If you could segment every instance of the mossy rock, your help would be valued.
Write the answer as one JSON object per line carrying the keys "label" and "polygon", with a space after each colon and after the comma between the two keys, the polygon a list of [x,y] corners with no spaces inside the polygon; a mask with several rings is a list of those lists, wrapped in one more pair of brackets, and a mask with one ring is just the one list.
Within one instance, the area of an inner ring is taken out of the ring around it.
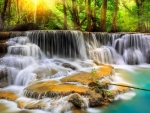
{"label": "mossy rock", "polygon": [[18,97],[15,93],[9,92],[0,91],[0,99],[5,99],[13,101],[15,101]]}
{"label": "mossy rock", "polygon": [[[88,90],[88,87],[80,86],[73,84],[61,83],[57,81],[53,80],[47,80],[49,81],[45,81],[34,83],[36,84],[31,85],[26,88],[25,89],[25,96],[35,98],[42,98],[44,96],[49,97],[64,96],[74,93],[78,93],[82,95],[86,95],[86,91]],[[29,94],[32,93],[32,95]]]}
{"label": "mossy rock", "polygon": [[113,67],[111,66],[106,65],[102,65],[101,67],[96,70],[96,72],[92,74],[93,73],[87,72],[80,72],[76,74],[63,78],[59,81],[63,82],[78,82],[82,84],[87,85],[92,82],[99,79],[109,76],[110,76],[113,69]]}

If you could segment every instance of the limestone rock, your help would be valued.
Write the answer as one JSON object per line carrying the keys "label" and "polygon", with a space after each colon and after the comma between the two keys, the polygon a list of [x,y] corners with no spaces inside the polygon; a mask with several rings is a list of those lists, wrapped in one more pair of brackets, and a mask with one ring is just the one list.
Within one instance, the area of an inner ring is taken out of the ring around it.
{"label": "limestone rock", "polygon": [[12,31],[23,31],[34,30],[38,30],[38,25],[37,25],[34,23],[28,23],[24,24],[20,24],[15,26],[11,29],[9,30]]}
{"label": "limestone rock", "polygon": [[27,110],[22,110],[16,113],[33,113]]}
{"label": "limestone rock", "polygon": [[[28,97],[35,98],[42,98],[43,96],[50,97],[64,96],[74,93],[78,93],[82,95],[86,95],[86,92],[88,88],[83,86],[79,86],[74,84],[61,83],[57,81],[53,80],[47,80],[49,81],[44,81],[38,82],[29,86],[26,89],[25,87],[24,95]],[[29,94],[32,93],[32,96]]]}
{"label": "limestone rock", "polygon": [[77,93],[74,94],[70,95],[72,96],[68,96],[70,97],[65,100],[69,100],[67,101],[71,103],[77,108],[86,108],[86,105],[84,101],[81,96]]}
{"label": "limestone rock", "polygon": [[0,99],[5,99],[13,101],[14,101],[19,97],[14,93],[10,92],[0,91]]}
{"label": "limestone rock", "polygon": [[36,103],[34,102],[29,103],[23,108],[28,109],[41,109],[46,107],[46,103],[45,103],[41,101],[37,102]]}
{"label": "limestone rock", "polygon": [[0,68],[0,81],[3,82],[7,82],[7,75],[8,77],[7,72],[5,67],[1,67],[3,68]]}
{"label": "limestone rock", "polygon": [[106,65],[101,66],[100,68],[96,69],[96,72],[92,74],[93,73],[87,72],[80,72],[71,76],[66,77],[61,79],[60,81],[63,82],[78,82],[82,84],[87,85],[94,80],[98,80],[103,78],[106,77],[111,76],[112,70],[113,72],[113,67]]}
{"label": "limestone rock", "polygon": [[76,67],[68,63],[63,63],[62,66],[66,68],[70,68],[70,69],[74,70],[78,69]]}
{"label": "limestone rock", "polygon": [[1,83],[0,84],[0,88],[3,88],[8,86],[8,83],[7,82],[3,82]]}

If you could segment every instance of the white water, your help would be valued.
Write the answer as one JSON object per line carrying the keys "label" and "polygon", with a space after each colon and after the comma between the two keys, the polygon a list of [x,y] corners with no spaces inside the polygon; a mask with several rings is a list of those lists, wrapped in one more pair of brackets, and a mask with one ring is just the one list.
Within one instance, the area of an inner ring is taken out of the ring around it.
{"label": "white water", "polygon": [[[70,45],[57,45],[57,40],[62,37],[55,37],[52,49],[48,47],[47,40],[45,37],[42,41],[44,42],[38,41],[41,40],[37,33],[36,36],[29,39],[28,37],[16,37],[11,39],[7,41],[8,49],[8,54],[0,60],[2,65],[1,70],[7,70],[8,79],[9,87],[3,89],[3,90],[15,92],[17,94],[22,97],[18,99],[28,101],[27,104],[31,104],[36,102],[40,100],[33,100],[23,97],[23,88],[32,84],[38,81],[45,81],[49,79],[58,80],[63,77],[68,76],[79,71],[86,71],[90,72],[93,68],[97,68],[96,67],[92,60],[93,60],[99,63],[116,64],[124,64],[129,62],[129,64],[139,64],[146,63],[147,58],[143,57],[148,53],[149,50],[147,47],[150,47],[146,41],[149,36],[140,35],[133,36],[129,35],[125,35],[120,39],[115,35],[113,35],[112,42],[108,42],[105,40],[100,44],[96,38],[95,34],[92,34],[94,41],[89,43],[85,41],[81,32],[70,32],[71,39],[67,39],[68,43],[73,41],[76,44]],[[42,101],[49,103],[45,108],[43,106],[42,110],[48,111],[54,113],[60,113],[64,108],[66,113],[71,110],[71,105],[64,99],[68,97],[65,97],[58,100],[44,99]],[[136,96],[134,92],[116,96],[116,99],[131,99],[131,97]],[[128,83],[124,81],[116,75],[112,77],[114,83]],[[75,58],[69,60],[58,58],[56,57],[71,58]],[[72,66],[66,67],[64,66],[64,62]],[[44,55],[45,52],[48,56],[52,56],[53,58],[49,58]],[[33,34],[29,32],[27,34],[29,37]],[[53,76],[53,71],[54,69],[56,72]],[[52,106],[50,104],[54,102],[56,103]],[[36,44],[31,43],[30,40],[36,43]],[[61,40],[59,44],[60,44],[65,40]],[[53,32],[52,34],[57,34],[57,32]],[[106,46],[100,46],[104,44],[105,42]],[[50,52],[47,50],[49,49],[53,50]],[[110,80],[112,78],[104,78]],[[88,109],[90,113],[92,109]],[[119,48],[118,51],[114,48]],[[84,58],[84,61],[79,60]],[[143,51],[146,47],[148,49]],[[41,48],[36,45],[37,43]],[[42,47],[44,54],[41,50]],[[113,86],[112,89],[116,89]],[[136,39],[137,36],[140,37]],[[65,57],[68,55],[70,57]],[[128,43],[131,42],[131,45]],[[68,35],[66,32],[66,36]],[[146,45],[142,44],[146,43]],[[125,67],[128,69],[129,67]]]}

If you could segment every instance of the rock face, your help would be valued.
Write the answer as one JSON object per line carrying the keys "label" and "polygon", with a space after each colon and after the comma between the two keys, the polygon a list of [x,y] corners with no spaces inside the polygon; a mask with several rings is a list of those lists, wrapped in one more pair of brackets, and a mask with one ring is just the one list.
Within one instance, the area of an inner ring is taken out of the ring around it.
{"label": "rock face", "polygon": [[5,42],[6,42],[6,39],[7,41],[10,37],[10,33],[8,32],[0,32],[0,57],[4,55],[3,54],[7,53],[7,46]]}
{"label": "rock face", "polygon": [[106,91],[109,89],[107,89],[102,85],[99,83],[90,83],[89,86],[90,87],[88,91],[89,101],[89,106],[92,107],[104,105],[111,102],[111,100],[112,102],[114,97],[113,93],[109,92],[111,91]]}
{"label": "rock face", "polygon": [[71,103],[77,108],[86,108],[86,105],[84,101],[81,96],[77,93],[72,94],[71,96],[68,96],[70,97],[66,99],[67,101]]}
{"label": "rock face", "polygon": [[10,92],[0,91],[0,99],[6,99],[11,101],[15,101],[18,97],[15,93]]}
{"label": "rock face", "polygon": [[60,96],[64,96],[74,93],[78,93],[82,95],[85,95],[88,88],[83,86],[79,86],[74,84],[65,83],[61,83],[57,81],[47,80],[49,81],[38,82],[25,88],[24,95],[28,97],[35,98],[42,98],[43,96],[47,97],[51,97],[51,98]]}
{"label": "rock face", "polygon": [[106,77],[111,76],[113,68],[112,66],[105,65],[101,65],[101,67],[97,69],[96,68],[96,72],[92,73],[92,69],[91,72],[80,72],[71,76],[66,77],[61,79],[60,81],[63,82],[78,82],[82,84],[87,85],[94,80],[98,80]]}
{"label": "rock face", "polygon": [[[22,108],[29,109],[47,109],[51,112],[56,112],[63,113],[69,110],[76,109],[84,109],[88,106],[92,107],[101,106],[105,105],[113,101],[114,97],[119,94],[122,93],[129,91],[129,89],[127,88],[117,87],[113,90],[112,91],[108,91],[109,85],[108,87],[108,83],[111,81],[107,81],[107,78],[111,78],[112,74],[113,70],[114,71],[112,66],[104,65],[100,65],[95,71],[91,70],[91,72],[85,72],[81,71],[75,74],[67,76],[67,77],[61,79],[55,80],[40,80],[41,77],[39,75],[39,81],[33,83],[28,86],[24,89],[24,96],[27,96],[25,97],[19,97],[14,93],[2,90],[1,92],[0,90],[0,99],[7,99],[16,102],[19,108],[24,109]],[[34,71],[40,75],[42,74],[42,71],[37,68],[38,69]],[[3,87],[5,87],[5,83],[2,83],[2,86],[0,83],[0,87]],[[56,73],[53,69],[52,71]],[[2,75],[1,73],[1,79],[2,77],[3,73]],[[58,108],[60,110],[55,110]]]}
{"label": "rock face", "polygon": [[[0,87],[2,87],[3,85],[2,83],[7,83],[8,82],[8,78],[7,77],[8,77],[7,72],[5,67],[0,67]],[[4,86],[5,86],[5,85]]]}
{"label": "rock face", "polygon": [[63,63],[62,66],[66,68],[69,68],[73,70],[76,70],[76,67],[68,63]]}
{"label": "rock face", "polygon": [[37,25],[34,23],[28,23],[24,24],[17,25],[13,28],[9,30],[11,31],[23,31],[34,30],[38,30],[38,25]]}
{"label": "rock face", "polygon": [[8,86],[8,83],[7,82],[3,82],[1,83],[0,84],[0,88],[3,88]]}

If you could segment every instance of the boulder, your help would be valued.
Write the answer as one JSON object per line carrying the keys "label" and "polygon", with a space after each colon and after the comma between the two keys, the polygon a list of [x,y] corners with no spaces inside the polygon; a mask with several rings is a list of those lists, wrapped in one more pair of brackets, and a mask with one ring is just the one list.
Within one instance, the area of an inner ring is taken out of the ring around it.
{"label": "boulder", "polygon": [[25,24],[21,24],[17,25],[11,29],[9,30],[12,31],[23,31],[34,30],[38,30],[38,25],[34,23],[27,23]]}
{"label": "boulder", "polygon": [[0,32],[0,57],[4,56],[2,55],[6,53],[7,53],[7,44],[5,43],[7,39],[8,40],[10,37],[10,33],[8,32]]}
{"label": "boulder", "polygon": [[3,88],[8,86],[8,83],[7,82],[3,82],[1,83],[0,84],[0,88]]}
{"label": "boulder", "polygon": [[54,98],[54,97],[65,96],[69,95],[73,93],[78,93],[82,95],[86,95],[86,91],[88,90],[88,87],[80,86],[73,84],[65,83],[61,83],[58,81],[53,80],[50,80],[46,81],[41,81],[31,85],[25,88],[24,93],[25,96],[32,98],[42,98],[44,96]]}
{"label": "boulder", "polygon": [[3,82],[8,82],[8,77],[7,79],[8,75],[5,67],[1,67],[0,70],[0,81]]}
{"label": "boulder", "polygon": [[70,68],[70,69],[74,70],[78,69],[76,67],[68,63],[63,63],[62,66],[66,68]]}
{"label": "boulder", "polygon": [[83,99],[78,93],[75,93],[73,94],[66,99],[67,101],[71,103],[77,108],[86,108],[86,104]]}
{"label": "boulder", "polygon": [[102,65],[102,66],[99,67],[101,68],[95,69],[95,71],[93,74],[91,69],[91,72],[84,72],[82,71],[76,74],[74,74],[70,76],[60,79],[61,82],[78,82],[82,84],[87,85],[92,82],[96,80],[102,79],[106,77],[111,76],[113,69],[113,67],[111,66],[106,65]]}
{"label": "boulder", "polygon": [[15,101],[18,97],[15,93],[3,91],[0,91],[0,99],[6,99],[11,101]]}
{"label": "boulder", "polygon": [[16,113],[33,113],[27,110],[22,110]]}

